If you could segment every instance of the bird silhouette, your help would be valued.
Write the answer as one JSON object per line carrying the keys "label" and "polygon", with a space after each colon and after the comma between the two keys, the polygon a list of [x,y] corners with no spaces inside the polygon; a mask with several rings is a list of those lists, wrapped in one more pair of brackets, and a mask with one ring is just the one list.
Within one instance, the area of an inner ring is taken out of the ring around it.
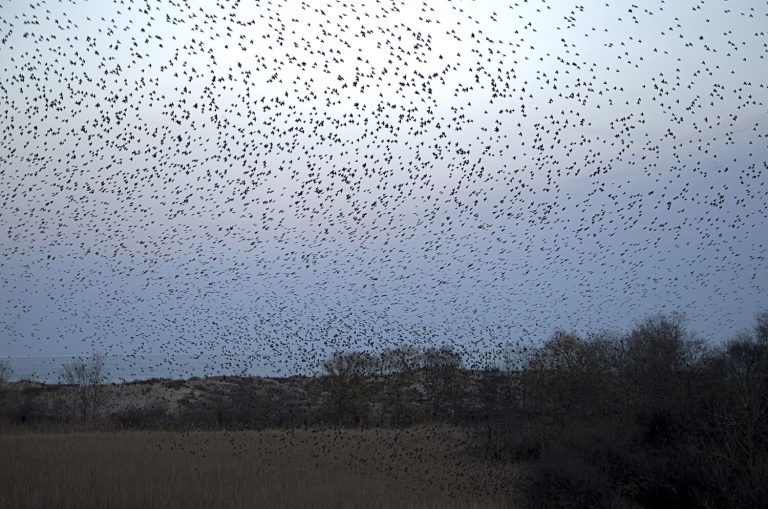
{"label": "bird silhouette", "polygon": [[125,360],[125,379],[177,374],[313,373],[332,351],[452,345],[477,364],[502,341],[528,345],[562,323],[578,328],[617,327],[646,308],[674,309],[684,303],[693,320],[715,333],[732,328],[765,297],[766,215],[765,40],[765,7],[707,1],[692,8],[665,3],[570,5],[547,1],[468,6],[455,1],[406,4],[295,1],[209,4],[150,1],[142,4],[16,3],[0,11],[2,45],[0,185],[3,294],[2,328],[11,350],[40,355],[98,350]]}

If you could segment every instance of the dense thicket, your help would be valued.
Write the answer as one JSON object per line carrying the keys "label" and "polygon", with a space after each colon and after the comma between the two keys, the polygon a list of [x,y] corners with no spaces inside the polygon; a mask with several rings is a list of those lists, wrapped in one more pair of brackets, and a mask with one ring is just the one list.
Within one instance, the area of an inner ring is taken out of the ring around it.
{"label": "dense thicket", "polygon": [[560,331],[523,361],[522,369],[513,376],[494,373],[490,401],[500,397],[504,400],[489,407],[484,423],[476,428],[476,443],[483,453],[503,460],[528,462],[533,474],[525,489],[530,507],[680,507],[761,507],[768,498],[768,329],[768,313],[760,314],[753,333],[743,333],[719,347],[708,347],[688,334],[679,315],[650,317],[626,334],[601,334],[584,338]]}

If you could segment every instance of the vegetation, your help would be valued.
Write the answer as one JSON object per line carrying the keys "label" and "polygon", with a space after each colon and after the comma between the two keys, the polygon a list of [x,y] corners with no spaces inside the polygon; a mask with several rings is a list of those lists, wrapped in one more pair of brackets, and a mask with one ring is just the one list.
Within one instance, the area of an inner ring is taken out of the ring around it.
{"label": "vegetation", "polygon": [[0,360],[0,421],[5,418],[8,411],[8,405],[9,396],[8,381],[11,374],[11,370],[9,362],[5,360]]}
{"label": "vegetation", "polygon": [[104,394],[102,388],[106,379],[106,374],[104,368],[104,359],[102,355],[95,353],[88,358],[76,359],[62,366],[61,377],[65,384],[74,386],[75,390],[71,392],[69,404],[66,408],[73,417],[77,416],[84,421],[96,418],[99,414],[100,408],[104,402]]}
{"label": "vegetation", "polygon": [[[266,506],[334,505],[333,493],[345,495],[344,506],[361,506],[372,492],[383,507],[501,505],[512,503],[526,507],[759,507],[768,497],[768,323],[768,311],[758,315],[754,328],[718,345],[708,345],[688,332],[683,315],[650,316],[625,333],[605,332],[584,335],[558,330],[537,349],[506,349],[504,365],[490,363],[483,369],[467,369],[460,353],[448,347],[390,349],[379,353],[336,352],[323,363],[321,376],[280,378],[220,377],[182,381],[158,380],[115,385],[101,384],[99,364],[70,366],[69,385],[14,384],[10,413],[17,424],[1,442],[22,469],[47,471],[31,464],[29,447],[52,448],[40,457],[74,455],[72,443],[96,449],[109,436],[106,455],[143,438],[139,455],[172,447],[177,456],[160,456],[192,468],[180,455],[216,455],[207,445],[228,438],[233,458],[196,466],[177,487],[156,488],[159,505],[194,507],[197,502],[247,504],[246,500],[222,493],[186,495],[184,482],[191,482],[190,493],[222,475],[232,476],[221,490],[234,490],[236,483],[267,483]],[[35,496],[18,488],[2,493],[1,506],[78,506],[81,491],[53,489],[63,478],[49,465],[50,494]],[[98,475],[123,477],[151,485],[166,474],[137,474],[124,465],[100,466]],[[39,430],[59,426],[69,429],[100,429],[103,434],[70,436],[18,434],[20,429]],[[277,439],[288,456],[248,453],[256,442],[263,445]],[[277,494],[298,476],[311,479],[305,494],[291,492],[290,499]],[[332,474],[336,469],[344,483],[358,482],[361,491],[347,493]],[[232,473],[243,457],[253,460],[243,474]],[[461,487],[457,496],[448,496],[450,486]],[[107,462],[95,452],[88,461]],[[307,449],[297,448],[294,438],[300,437]],[[462,479],[470,484],[454,484],[448,479]],[[442,448],[434,444],[452,435]],[[452,467],[454,460],[468,469]]]}
{"label": "vegetation", "polygon": [[0,507],[8,509],[159,508],[319,508],[505,508],[513,504],[506,486],[518,476],[516,467],[487,461],[467,454],[465,433],[435,426],[393,430],[317,430],[295,429],[258,431],[150,432],[127,431],[96,433],[13,433],[0,436]]}
{"label": "vegetation", "polygon": [[765,335],[766,313],[762,313],[753,334],[744,333],[721,346],[709,348],[688,334],[681,315],[651,317],[624,335],[597,335],[585,338],[560,331],[527,359],[520,372],[511,397],[487,414],[487,423],[476,433],[479,449],[491,457],[528,464],[532,476],[524,488],[526,506],[540,507],[759,507],[768,497],[768,371],[768,342]]}

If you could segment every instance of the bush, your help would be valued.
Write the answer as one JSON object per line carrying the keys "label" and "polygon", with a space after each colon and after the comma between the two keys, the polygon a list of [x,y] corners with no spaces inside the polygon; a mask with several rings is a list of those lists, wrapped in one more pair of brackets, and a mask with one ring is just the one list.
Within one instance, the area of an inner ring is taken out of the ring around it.
{"label": "bush", "polygon": [[160,427],[168,422],[168,413],[166,405],[159,403],[154,403],[143,406],[132,406],[112,414],[112,420],[123,427],[136,428],[145,428]]}
{"label": "bush", "polygon": [[15,422],[22,424],[31,424],[34,422],[46,419],[50,417],[46,412],[46,408],[41,401],[43,390],[41,386],[32,382],[20,382],[17,387],[15,400],[13,402],[13,410],[12,415]]}
{"label": "bush", "polygon": [[593,508],[628,507],[621,504],[614,481],[609,474],[601,470],[598,466],[580,457],[576,451],[566,448],[562,448],[546,452],[534,466],[532,479],[525,489],[526,500],[531,508]]}

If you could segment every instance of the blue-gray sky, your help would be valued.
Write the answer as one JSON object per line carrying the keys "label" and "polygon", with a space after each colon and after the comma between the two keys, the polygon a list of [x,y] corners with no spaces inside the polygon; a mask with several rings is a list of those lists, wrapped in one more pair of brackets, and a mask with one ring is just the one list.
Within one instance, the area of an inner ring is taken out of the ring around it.
{"label": "blue-gray sky", "polygon": [[473,351],[493,350],[503,341],[541,341],[557,327],[578,330],[627,327],[650,312],[684,311],[699,336],[717,342],[750,325],[755,312],[768,306],[767,141],[768,4],[750,1],[573,3],[548,1],[304,2],[8,2],[0,3],[0,128],[0,229],[1,297],[0,355],[56,355],[99,350],[118,353],[221,353],[266,365],[306,363],[330,348],[377,348],[405,342],[451,342]]}

